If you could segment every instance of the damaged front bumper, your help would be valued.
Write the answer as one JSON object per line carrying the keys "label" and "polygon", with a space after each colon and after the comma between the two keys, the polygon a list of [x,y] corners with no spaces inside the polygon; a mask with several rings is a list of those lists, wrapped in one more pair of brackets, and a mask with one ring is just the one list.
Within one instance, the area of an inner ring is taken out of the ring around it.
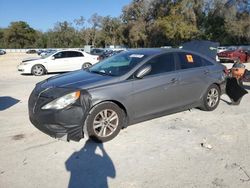
{"label": "damaged front bumper", "polygon": [[70,140],[78,141],[82,138],[84,137],[82,128],[83,120],[82,121],[83,114],[82,109],[79,107],[71,107],[71,108],[63,110],[58,111],[52,110],[39,110],[34,113],[33,112],[32,108],[30,108],[29,113],[30,120],[35,127],[46,134],[54,138],[57,138],[69,141]]}
{"label": "damaged front bumper", "polygon": [[84,122],[89,108],[86,102],[88,98],[88,92],[81,93],[80,99],[74,104],[70,106],[60,110],[41,110],[42,106],[52,101],[56,97],[62,95],[66,92],[69,92],[69,89],[60,88],[42,89],[38,85],[33,91],[30,95],[28,109],[29,107],[29,117],[32,124],[41,131],[50,136],[56,138],[69,141],[70,140],[78,141],[84,137],[83,128]]}

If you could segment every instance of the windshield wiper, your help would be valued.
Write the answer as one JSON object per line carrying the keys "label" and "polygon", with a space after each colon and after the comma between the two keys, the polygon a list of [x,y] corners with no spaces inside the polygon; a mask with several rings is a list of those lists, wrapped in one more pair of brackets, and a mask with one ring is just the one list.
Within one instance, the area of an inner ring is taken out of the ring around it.
{"label": "windshield wiper", "polygon": [[112,73],[108,73],[101,71],[93,71],[95,70],[91,71],[89,69],[89,72],[98,74],[108,76],[116,76],[111,74]]}

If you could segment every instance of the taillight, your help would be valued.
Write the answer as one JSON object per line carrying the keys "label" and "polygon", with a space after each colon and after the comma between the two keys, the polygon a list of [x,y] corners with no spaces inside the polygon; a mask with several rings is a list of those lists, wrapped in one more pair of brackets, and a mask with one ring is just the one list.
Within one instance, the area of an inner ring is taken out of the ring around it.
{"label": "taillight", "polygon": [[100,56],[98,56],[97,59],[99,62],[101,60]]}

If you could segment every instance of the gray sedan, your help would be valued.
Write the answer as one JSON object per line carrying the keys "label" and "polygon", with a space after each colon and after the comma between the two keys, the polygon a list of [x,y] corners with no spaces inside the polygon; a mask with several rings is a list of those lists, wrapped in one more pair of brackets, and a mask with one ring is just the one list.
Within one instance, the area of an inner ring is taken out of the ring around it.
{"label": "gray sedan", "polygon": [[37,84],[30,97],[29,102],[29,114],[31,122],[40,130],[53,137],[79,141],[86,134],[95,141],[102,142],[108,141],[116,137],[121,129],[130,125],[157,117],[193,108],[199,108],[206,111],[212,111],[218,106],[221,94],[224,90],[225,79],[224,66],[207,57],[194,52],[177,49],[139,49],[124,52],[106,59],[86,70],[80,70],[50,78]]}

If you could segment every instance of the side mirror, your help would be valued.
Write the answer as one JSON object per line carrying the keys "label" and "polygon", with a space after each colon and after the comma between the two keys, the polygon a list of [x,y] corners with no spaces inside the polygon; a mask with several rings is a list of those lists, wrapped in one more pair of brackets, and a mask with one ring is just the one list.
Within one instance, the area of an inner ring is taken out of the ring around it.
{"label": "side mirror", "polygon": [[151,65],[148,65],[141,67],[137,72],[135,76],[136,78],[141,79],[145,76],[150,73],[152,69]]}
{"label": "side mirror", "polygon": [[51,60],[55,60],[55,57],[53,56],[51,56]]}

